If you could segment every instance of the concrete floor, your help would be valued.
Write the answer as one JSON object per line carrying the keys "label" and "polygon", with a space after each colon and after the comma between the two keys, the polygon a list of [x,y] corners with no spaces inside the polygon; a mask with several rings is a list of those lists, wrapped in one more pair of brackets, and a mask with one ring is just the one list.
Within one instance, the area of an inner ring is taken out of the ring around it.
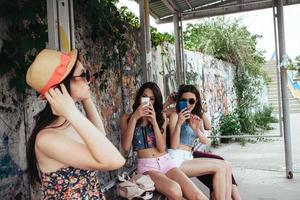
{"label": "concrete floor", "polygon": [[[265,141],[254,143],[247,143],[244,147],[236,143],[221,146],[221,147],[211,149],[213,153],[223,156],[224,158],[232,163],[234,174],[239,185],[239,190],[243,200],[300,200],[300,113],[294,113],[290,115],[291,124],[292,144],[294,179],[286,179],[284,147],[284,141],[283,137],[269,139]],[[275,129],[267,132],[266,134],[279,134],[279,124],[274,124]],[[204,192],[208,193],[204,188]]]}

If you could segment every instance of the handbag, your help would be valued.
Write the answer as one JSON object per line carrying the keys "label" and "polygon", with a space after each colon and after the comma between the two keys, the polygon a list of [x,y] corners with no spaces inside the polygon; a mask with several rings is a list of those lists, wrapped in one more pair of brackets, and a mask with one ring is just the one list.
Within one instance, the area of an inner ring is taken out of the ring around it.
{"label": "handbag", "polygon": [[129,175],[127,172],[123,172],[121,176],[118,176],[118,180],[119,182],[117,185],[117,194],[122,197],[130,200],[134,198],[141,198],[145,200],[151,199],[153,196],[152,190],[153,191],[155,190],[154,183],[150,177],[149,175],[145,175],[137,174],[133,175],[131,179]]}
{"label": "handbag", "polygon": [[152,180],[149,175],[135,174],[130,180],[131,182],[136,183],[139,187],[140,188],[146,191],[153,191],[155,190],[155,186],[153,181]]}

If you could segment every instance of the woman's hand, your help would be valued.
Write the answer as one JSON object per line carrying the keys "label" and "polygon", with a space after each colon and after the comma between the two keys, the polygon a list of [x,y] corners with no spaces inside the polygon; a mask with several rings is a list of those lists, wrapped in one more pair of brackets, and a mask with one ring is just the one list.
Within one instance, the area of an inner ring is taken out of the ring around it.
{"label": "woman's hand", "polygon": [[192,129],[196,132],[199,130],[200,130],[201,126],[202,123],[203,125],[203,121],[199,116],[195,115],[191,115],[189,122],[190,125]]}
{"label": "woman's hand", "polygon": [[78,109],[76,108],[74,100],[72,98],[68,92],[64,84],[61,84],[59,85],[60,89],[58,87],[54,88],[50,88],[45,94],[45,97],[49,103],[50,103],[53,114],[58,116],[62,116],[66,118],[70,117],[74,112],[78,111]]}
{"label": "woman's hand", "polygon": [[186,108],[184,109],[178,113],[178,117],[177,124],[180,126],[188,119],[190,118],[190,111]]}
{"label": "woman's hand", "polygon": [[148,115],[149,111],[149,106],[145,105],[146,104],[141,104],[136,110],[133,114],[133,117],[137,120],[143,117]]}
{"label": "woman's hand", "polygon": [[152,104],[150,102],[147,118],[148,116],[148,121],[154,126],[156,123],[157,125],[156,117],[156,113],[154,108]]}
{"label": "woman's hand", "polygon": [[162,114],[164,122],[167,122],[167,115],[165,111],[162,111]]}
{"label": "woman's hand", "polygon": [[168,96],[166,101],[170,104],[169,105],[177,103],[176,102],[177,94],[178,93],[174,92],[172,93]]}

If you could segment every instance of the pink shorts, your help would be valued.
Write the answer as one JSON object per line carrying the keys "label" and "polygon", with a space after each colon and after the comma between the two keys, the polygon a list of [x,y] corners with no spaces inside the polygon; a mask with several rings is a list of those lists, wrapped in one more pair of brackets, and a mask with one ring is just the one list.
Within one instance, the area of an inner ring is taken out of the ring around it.
{"label": "pink shorts", "polygon": [[143,174],[148,171],[157,171],[162,173],[165,174],[170,170],[176,167],[175,163],[174,162],[168,153],[164,155],[156,158],[143,158],[137,159],[137,171],[139,174]]}

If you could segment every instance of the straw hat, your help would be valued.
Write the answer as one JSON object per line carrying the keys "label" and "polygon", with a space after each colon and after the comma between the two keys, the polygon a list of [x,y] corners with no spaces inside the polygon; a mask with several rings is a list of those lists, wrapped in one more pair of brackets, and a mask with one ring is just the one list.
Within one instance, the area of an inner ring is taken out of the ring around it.
{"label": "straw hat", "polygon": [[77,50],[75,49],[69,52],[63,53],[59,51],[48,49],[44,49],[38,54],[33,62],[29,68],[26,75],[26,80],[27,84],[37,91],[43,96],[51,87],[58,84],[69,74],[73,67],[77,59]]}

